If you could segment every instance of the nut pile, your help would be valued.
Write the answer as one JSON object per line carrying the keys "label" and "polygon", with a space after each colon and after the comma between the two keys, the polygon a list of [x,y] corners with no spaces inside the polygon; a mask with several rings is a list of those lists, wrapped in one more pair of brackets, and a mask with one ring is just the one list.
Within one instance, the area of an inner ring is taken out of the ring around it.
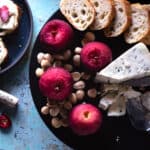
{"label": "nut pile", "polygon": [[[59,102],[50,100],[47,97],[47,104],[41,108],[41,113],[44,115],[50,115],[52,119],[51,120],[51,124],[54,128],[58,128],[62,126],[67,128],[68,124],[68,116],[70,111],[75,104],[79,103],[84,102],[84,99],[86,96],[91,99],[95,99],[98,95],[99,97],[99,92],[97,92],[97,89],[92,87],[88,89],[87,85],[89,81],[90,79],[91,81],[91,74],[86,72],[85,71],[81,69],[80,54],[82,49],[81,47],[77,47],[72,51],[68,49],[61,54],[54,54],[39,52],[37,56],[37,62],[39,63],[40,67],[38,67],[35,71],[36,76],[40,78],[43,73],[50,67],[62,67],[70,72],[72,76],[74,82],[73,86],[73,90],[69,97],[63,101]],[[87,32],[81,42],[82,46],[88,42],[95,40],[95,35],[91,32]],[[95,84],[94,82],[89,85]]]}

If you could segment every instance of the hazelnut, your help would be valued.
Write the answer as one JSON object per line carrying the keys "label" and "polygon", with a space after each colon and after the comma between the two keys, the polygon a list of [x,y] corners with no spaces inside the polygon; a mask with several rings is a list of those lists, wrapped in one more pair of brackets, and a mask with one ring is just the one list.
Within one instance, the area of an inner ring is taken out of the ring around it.
{"label": "hazelnut", "polygon": [[53,67],[61,67],[62,66],[62,62],[60,60],[56,60],[55,62],[54,60]]}
{"label": "hazelnut", "polygon": [[49,107],[48,106],[44,106],[41,108],[41,112],[43,115],[47,115],[49,112]]}
{"label": "hazelnut", "polygon": [[82,100],[84,98],[85,94],[86,93],[82,90],[77,90],[76,92],[76,96],[78,100]]}
{"label": "hazelnut", "polygon": [[62,124],[61,120],[58,119],[60,118],[55,117],[51,119],[51,123],[54,128],[60,128]]}
{"label": "hazelnut", "polygon": [[64,108],[68,110],[70,110],[72,107],[72,103],[71,102],[67,102],[64,104]]}
{"label": "hazelnut", "polygon": [[72,54],[71,55],[71,50],[66,50],[63,55],[64,59],[65,60],[71,59],[70,58]]}
{"label": "hazelnut", "polygon": [[45,54],[44,55],[44,59],[45,59],[52,63],[53,62],[53,58],[51,54],[47,53]]}
{"label": "hazelnut", "polygon": [[69,101],[73,104],[75,104],[77,102],[77,98],[75,93],[72,93],[69,97]]}
{"label": "hazelnut", "polygon": [[93,89],[89,89],[87,92],[87,95],[91,98],[96,98],[97,94],[97,90],[95,88],[91,88]]}
{"label": "hazelnut", "polygon": [[76,81],[80,80],[81,76],[82,75],[78,72],[74,72],[70,74],[72,75],[74,81]]}
{"label": "hazelnut", "polygon": [[73,70],[73,66],[69,64],[66,64],[65,63],[64,68],[70,72]]}
{"label": "hazelnut", "polygon": [[50,63],[47,59],[43,59],[41,62],[41,67],[43,68],[47,68],[52,65]]}
{"label": "hazelnut", "polygon": [[90,74],[83,72],[81,74],[81,78],[85,80],[89,80],[91,76]]}
{"label": "hazelnut", "polygon": [[77,90],[84,89],[85,87],[85,82],[83,81],[79,81],[75,83],[74,82],[73,88]]}
{"label": "hazelnut", "polygon": [[77,54],[73,56],[73,62],[75,66],[80,66],[80,55]]}
{"label": "hazelnut", "polygon": [[43,68],[37,68],[35,72],[36,76],[38,77],[42,76],[42,75],[44,72]]}
{"label": "hazelnut", "polygon": [[54,107],[50,108],[49,112],[52,117],[54,117],[58,115],[60,111],[59,107]]}
{"label": "hazelnut", "polygon": [[59,54],[55,55],[54,54],[54,58],[57,60],[64,60],[64,57],[61,55],[57,55]]}
{"label": "hazelnut", "polygon": [[44,53],[43,52],[39,52],[37,55],[37,60],[39,64],[40,64],[42,60],[44,57]]}
{"label": "hazelnut", "polygon": [[76,54],[80,54],[82,49],[81,47],[76,47],[74,51]]}
{"label": "hazelnut", "polygon": [[95,40],[95,36],[94,33],[90,32],[86,32],[85,36],[84,37],[86,40],[87,38],[87,41],[90,41],[88,42],[93,41]]}

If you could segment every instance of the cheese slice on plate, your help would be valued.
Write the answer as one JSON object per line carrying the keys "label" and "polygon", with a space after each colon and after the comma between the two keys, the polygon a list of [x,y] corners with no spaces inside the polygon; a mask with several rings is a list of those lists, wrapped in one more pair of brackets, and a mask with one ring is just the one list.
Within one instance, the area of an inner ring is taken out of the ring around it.
{"label": "cheese slice on plate", "polygon": [[95,79],[97,82],[112,83],[119,83],[130,80],[142,78],[150,75],[150,53],[148,49],[145,44],[141,43],[139,43],[129,49],[116,59],[103,69],[99,72],[97,74]]}

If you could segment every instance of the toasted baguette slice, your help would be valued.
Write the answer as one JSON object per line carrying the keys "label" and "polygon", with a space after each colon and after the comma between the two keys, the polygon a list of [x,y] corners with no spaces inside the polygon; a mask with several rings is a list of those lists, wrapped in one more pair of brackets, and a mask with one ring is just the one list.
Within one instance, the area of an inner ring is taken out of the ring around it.
{"label": "toasted baguette slice", "polygon": [[[149,33],[146,37],[141,40],[144,44],[149,45],[150,45],[150,30]],[[149,12],[150,15],[150,4],[146,4],[142,6],[145,7]]]}
{"label": "toasted baguette slice", "polygon": [[8,51],[7,48],[6,48],[4,43],[0,37],[0,65],[5,62],[6,59],[8,55]]}
{"label": "toasted baguette slice", "polygon": [[129,2],[126,0],[114,0],[115,12],[115,16],[112,22],[104,31],[106,37],[116,37],[123,33],[129,26],[130,24],[131,18],[130,20],[131,11]]}
{"label": "toasted baguette slice", "polygon": [[0,16],[0,31],[1,29],[0,33],[0,36],[3,36],[14,31],[18,26],[19,22],[19,19],[21,15],[19,14],[21,14],[20,7],[17,7],[19,6],[12,1],[10,0],[1,0],[0,3],[0,8],[3,8],[1,7],[6,6],[8,9],[9,13],[9,17],[8,21],[4,22],[3,21]]}
{"label": "toasted baguette slice", "polygon": [[111,22],[115,15],[114,5],[114,1],[112,0],[90,0],[90,1],[93,5],[95,9],[96,15],[94,21],[90,27],[91,30],[99,30],[107,27]]}
{"label": "toasted baguette slice", "polygon": [[138,3],[134,4],[131,4],[131,26],[129,28],[125,33],[125,41],[130,44],[135,43],[140,41],[148,35],[150,30],[150,15],[148,9],[147,9],[140,4]]}
{"label": "toasted baguette slice", "polygon": [[73,26],[77,29],[81,31],[82,31],[86,30],[93,21],[95,16],[95,10],[92,4],[87,0],[61,0],[60,3],[60,9],[62,13]]}

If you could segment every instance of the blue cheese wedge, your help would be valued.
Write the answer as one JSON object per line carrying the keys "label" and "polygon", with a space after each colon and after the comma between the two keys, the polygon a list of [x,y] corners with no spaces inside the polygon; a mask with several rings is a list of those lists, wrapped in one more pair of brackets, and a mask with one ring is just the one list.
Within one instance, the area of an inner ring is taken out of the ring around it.
{"label": "blue cheese wedge", "polygon": [[102,70],[96,74],[96,80],[97,82],[112,83],[121,83],[129,80],[142,78],[150,75],[150,54],[149,50],[144,43],[139,43],[129,49],[116,59]]}

